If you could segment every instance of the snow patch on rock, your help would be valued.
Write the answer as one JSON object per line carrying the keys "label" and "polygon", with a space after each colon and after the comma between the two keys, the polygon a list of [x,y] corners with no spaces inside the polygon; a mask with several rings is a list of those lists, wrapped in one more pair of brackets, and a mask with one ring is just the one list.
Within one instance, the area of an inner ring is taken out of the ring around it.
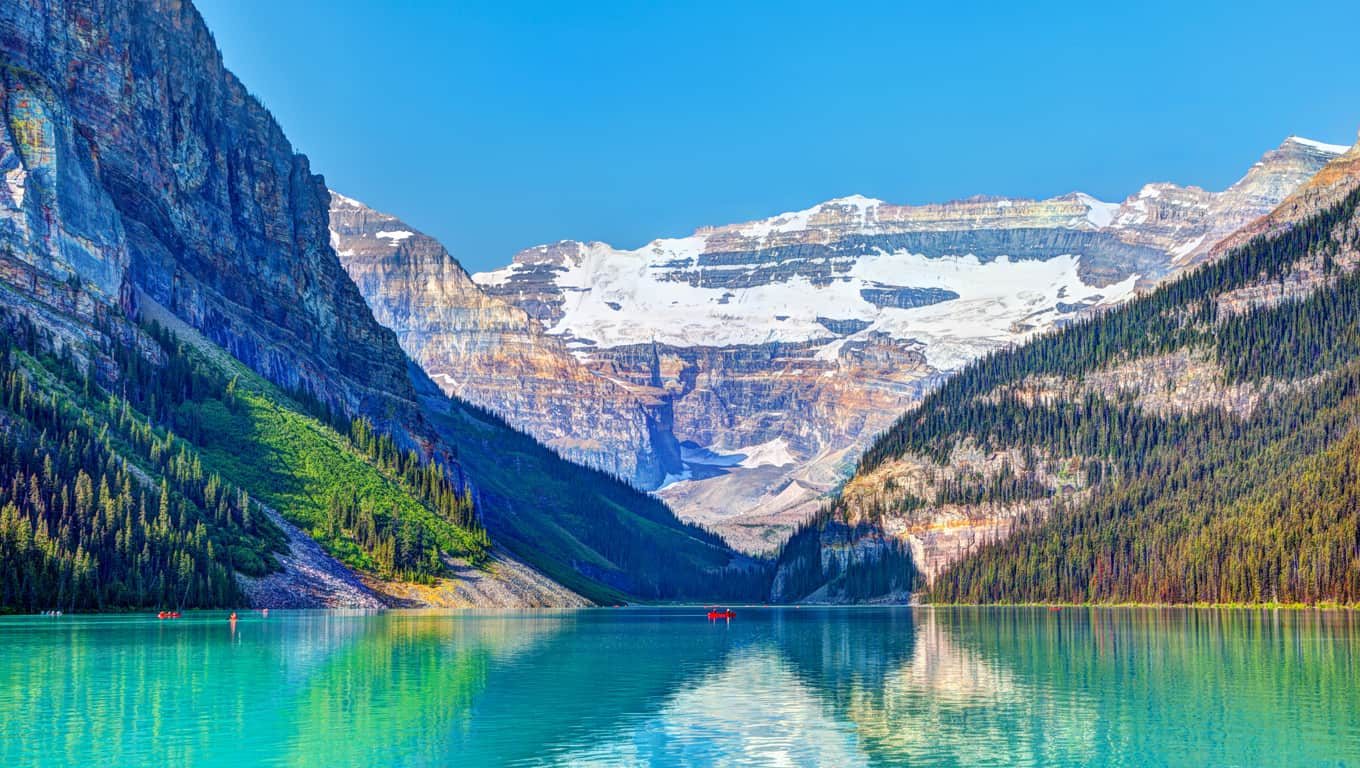
{"label": "snow patch on rock", "polygon": [[1319,150],[1325,153],[1339,155],[1344,154],[1350,150],[1350,146],[1341,145],[1326,143],[1297,136],[1291,136],[1286,140],[1288,141]]}

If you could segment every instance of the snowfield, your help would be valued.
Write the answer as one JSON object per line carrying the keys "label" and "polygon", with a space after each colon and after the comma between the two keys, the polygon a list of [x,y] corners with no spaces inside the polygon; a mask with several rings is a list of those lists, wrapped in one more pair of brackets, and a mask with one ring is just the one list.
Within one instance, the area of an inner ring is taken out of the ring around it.
{"label": "snowfield", "polygon": [[[847,338],[829,330],[819,319],[864,321],[869,325],[848,337],[857,340],[884,333],[925,343],[929,364],[943,370],[956,368],[984,351],[1050,325],[1064,315],[1055,308],[1060,302],[1097,306],[1119,303],[1132,295],[1137,275],[1105,288],[1086,283],[1079,275],[1080,254],[1071,254],[1045,260],[980,259],[972,254],[931,258],[903,250],[828,257],[848,265],[848,271],[835,273],[828,284],[816,284],[803,274],[779,274],[780,261],[699,267],[701,256],[712,251],[712,233],[658,240],[634,250],[618,250],[601,243],[580,243],[554,278],[564,298],[563,316],[548,332],[577,340],[576,352],[584,357],[590,349],[656,342],[677,346],[722,346],[818,341],[825,344],[818,357],[834,356]],[[852,232],[872,233],[882,229],[876,214],[881,201],[855,196],[732,228],[744,236],[762,241],[806,231],[817,214],[830,205],[850,212]],[[914,308],[880,307],[864,298],[863,290],[878,288],[942,289],[958,297]],[[1078,194],[1087,212],[1071,225],[1080,228],[1115,226],[1120,206]],[[704,285],[706,276],[757,271],[778,275],[771,281],[745,288]],[[498,271],[473,275],[484,286],[504,285],[526,266],[518,263]],[[1004,200],[994,206],[1004,216],[1014,205]],[[675,280],[680,272],[694,283]]]}

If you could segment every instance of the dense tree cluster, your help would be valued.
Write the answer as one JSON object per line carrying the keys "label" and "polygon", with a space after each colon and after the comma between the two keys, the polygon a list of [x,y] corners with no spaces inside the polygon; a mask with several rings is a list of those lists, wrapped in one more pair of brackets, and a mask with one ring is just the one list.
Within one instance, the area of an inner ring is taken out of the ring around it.
{"label": "dense tree cluster", "polygon": [[[388,577],[424,581],[447,572],[442,556],[456,553],[478,561],[490,544],[469,488],[453,479],[462,476],[436,461],[423,461],[361,418],[336,433],[306,415],[321,404],[299,404],[260,381],[232,376],[153,322],[138,331],[103,323],[80,361],[69,348],[17,316],[5,320],[10,331],[0,344],[0,601],[0,610],[178,608],[235,605],[243,599],[233,574],[262,575],[279,568],[273,553],[286,551],[286,538],[245,490],[205,467],[205,455],[230,453],[236,474],[271,492],[280,476],[320,455],[342,458],[338,466],[311,466],[330,493],[300,509],[283,508],[339,555]],[[262,444],[280,438],[254,420],[263,409],[279,417],[306,446]],[[225,451],[219,442],[227,432],[240,438]],[[324,513],[314,521],[308,515],[313,506]],[[305,455],[304,447],[328,451]]]}
{"label": "dense tree cluster", "polygon": [[1234,379],[1272,377],[1287,379],[1347,360],[1357,346],[1354,314],[1346,315],[1347,305],[1353,309],[1359,279],[1353,273],[1302,302],[1258,309],[1220,323],[1215,297],[1247,285],[1282,280],[1311,252],[1334,253],[1339,244],[1333,239],[1337,232],[1349,247],[1356,247],[1358,234],[1351,223],[1360,200],[1360,188],[1340,202],[1272,238],[1258,237],[1219,260],[1121,306],[1031,339],[1026,343],[989,354],[967,366],[924,399],[920,407],[903,415],[860,459],[858,469],[862,474],[887,460],[909,452],[939,455],[976,425],[977,409],[956,418],[951,414],[992,391],[1031,377],[1050,375],[1074,379],[1108,364],[1198,346],[1215,349]]}
{"label": "dense tree cluster", "polygon": [[[335,554],[354,566],[369,568],[383,577],[425,582],[448,572],[442,556],[459,553],[479,562],[490,542],[478,518],[471,489],[450,479],[455,473],[435,460],[424,461],[413,451],[401,452],[394,439],[363,416],[349,421],[339,431],[322,426],[346,421],[315,398],[297,394],[285,395],[247,373],[230,376],[154,322],[146,330],[163,352],[160,365],[149,365],[138,352],[120,356],[126,387],[143,394],[140,403],[205,450],[218,452],[227,439],[246,456],[243,467],[233,462],[238,474],[255,478],[255,483],[274,487],[281,481],[249,465],[274,461],[293,469],[316,462],[306,451],[329,442],[358,456],[348,462],[369,477],[348,476],[342,467],[310,468],[324,487],[324,498],[301,505],[280,505],[279,511],[297,522]],[[258,435],[268,424],[255,420],[263,410],[283,421],[287,433]],[[321,512],[321,520],[311,519],[309,512]]]}
{"label": "dense tree cluster", "polygon": [[68,356],[39,355],[38,334],[16,334],[33,342],[24,348],[0,341],[0,540],[0,609],[31,611],[234,605],[240,598],[233,572],[261,575],[277,567],[271,553],[282,548],[283,534],[260,515],[252,515],[248,496],[204,471],[192,448],[172,435],[157,432],[119,397],[86,397],[53,381],[40,390],[31,381],[64,371],[67,381],[95,395],[87,378],[71,379],[76,367]]}
{"label": "dense tree cluster", "polygon": [[352,421],[350,428],[350,440],[355,447],[382,471],[396,477],[439,517],[462,528],[475,531],[484,545],[489,543],[477,515],[471,489],[465,485],[461,489],[451,480],[447,468],[436,461],[423,461],[414,450],[402,452],[390,435],[379,433],[365,416]]}
{"label": "dense tree cluster", "polygon": [[659,499],[610,474],[571,463],[531,437],[514,430],[497,415],[462,401],[451,399],[449,417],[441,423],[452,440],[462,448],[459,460],[477,480],[478,499],[485,511],[482,517],[495,540],[557,581],[593,599],[604,602],[624,598],[620,593],[646,599],[757,600],[767,595],[771,570],[767,561],[735,557],[721,537],[699,525],[683,522]]}
{"label": "dense tree cluster", "polygon": [[1068,508],[1060,505],[1048,518],[1024,523],[1013,536],[960,561],[935,582],[931,599],[955,602],[1308,602],[1360,602],[1360,485],[1356,484],[1360,450],[1360,365],[1354,364],[1317,387],[1264,405],[1249,419],[1178,441],[1158,439],[1121,463],[1133,467],[1119,482],[1107,483],[1089,502]]}
{"label": "dense tree cluster", "polygon": [[[932,600],[969,602],[1122,601],[1155,602],[1360,602],[1360,494],[1356,486],[1360,439],[1360,272],[1337,273],[1335,257],[1341,248],[1356,248],[1359,191],[1277,236],[1255,239],[1225,258],[1113,310],[981,359],[941,386],[879,439],[860,461],[861,473],[908,452],[944,462],[964,440],[985,451],[1016,448],[1080,460],[1094,494],[1078,503],[1064,498],[1043,519],[1021,520],[1014,535],[961,560],[937,579],[928,595]],[[1037,405],[1016,396],[1010,386],[1052,375],[1072,382],[1102,367],[1178,350],[1210,355],[1229,382],[1254,382],[1266,395],[1248,416],[1213,408],[1190,413],[1154,414],[1124,395],[1108,398],[1094,393]],[[1006,502],[1042,496],[1046,491],[1021,475],[960,477],[940,489],[934,503]],[[1299,265],[1321,262],[1328,281],[1306,296],[1234,312],[1222,312],[1220,299],[1235,289],[1278,284],[1281,294]]]}
{"label": "dense tree cluster", "polygon": [[[775,598],[785,601],[801,600],[823,588],[822,599],[857,601],[915,590],[919,577],[906,544],[891,538],[878,538],[878,530],[868,522],[850,524],[843,520],[839,508],[827,506],[801,525],[780,550]],[[849,556],[844,566],[840,557],[823,558],[823,549],[829,547],[852,553],[857,551],[862,554]],[[846,543],[859,541],[867,537],[875,539],[879,546],[853,550],[846,547]]]}

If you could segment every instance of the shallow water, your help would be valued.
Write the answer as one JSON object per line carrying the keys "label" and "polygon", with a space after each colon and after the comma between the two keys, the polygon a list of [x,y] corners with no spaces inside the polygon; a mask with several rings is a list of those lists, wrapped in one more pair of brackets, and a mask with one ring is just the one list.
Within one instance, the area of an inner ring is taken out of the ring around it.
{"label": "shallow water", "polygon": [[1216,610],[868,609],[739,609],[733,621],[710,623],[699,609],[668,608],[509,613],[429,612],[281,612],[243,614],[233,629],[223,614],[198,614],[172,622],[132,616],[0,618],[0,765],[295,765],[300,766],[477,765],[1166,766],[1360,766],[1360,616],[1353,612]]}

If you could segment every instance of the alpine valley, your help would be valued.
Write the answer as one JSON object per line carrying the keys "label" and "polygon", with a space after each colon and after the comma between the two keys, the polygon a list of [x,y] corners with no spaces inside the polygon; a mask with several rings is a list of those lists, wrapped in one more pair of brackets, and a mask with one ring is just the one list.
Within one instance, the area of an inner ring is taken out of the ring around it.
{"label": "alpine valley", "polygon": [[501,268],[470,275],[443,244],[365,203],[366,189],[331,190],[272,115],[224,65],[211,32],[189,0],[4,0],[0,23],[0,612],[267,607],[577,607],[631,602],[1360,603],[1360,150],[1290,136],[1221,192],[1156,181],[1113,203],[1077,192],[1043,200],[985,196],[913,207],[850,195],[753,222],[712,226],[631,249],[568,240],[523,249]]}
{"label": "alpine valley", "polygon": [[984,196],[938,205],[900,206],[853,195],[756,222],[703,228],[688,237],[656,240],[634,251],[572,240],[525,249],[504,269],[470,276],[435,241],[399,220],[332,192],[332,244],[381,323],[395,330],[403,348],[445,392],[491,410],[566,456],[657,492],[681,517],[719,532],[737,548],[756,554],[775,551],[850,474],[857,456],[899,415],[966,362],[1123,301],[1206,260],[1221,240],[1275,207],[1346,148],[1291,137],[1251,166],[1241,180],[1219,193],[1167,183],[1150,183],[1120,203],[1104,203],[1080,192],[1042,201]]}

